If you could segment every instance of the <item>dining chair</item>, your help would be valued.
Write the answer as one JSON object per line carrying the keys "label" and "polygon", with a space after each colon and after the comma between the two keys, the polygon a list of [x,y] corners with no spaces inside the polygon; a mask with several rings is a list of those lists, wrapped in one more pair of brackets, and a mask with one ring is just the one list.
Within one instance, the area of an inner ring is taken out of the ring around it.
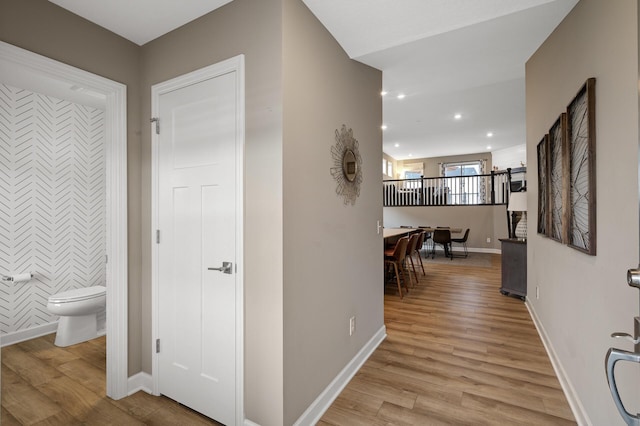
{"label": "dining chair", "polygon": [[[386,266],[392,266],[395,276],[398,288],[399,295],[402,300],[403,296],[400,273],[402,272],[404,278],[404,266],[409,239],[407,236],[399,239],[395,246],[395,247],[385,250],[384,261]],[[408,287],[406,284],[407,279],[404,279],[405,288],[408,293]]]}
{"label": "dining chair", "polygon": [[435,245],[439,244],[443,246],[446,257],[450,257],[452,261],[453,259],[450,248],[451,244],[451,234],[450,229],[446,228],[436,228],[433,234],[433,238],[434,246],[432,252],[432,258],[436,257],[435,256]]}
{"label": "dining chair", "polygon": [[421,250],[424,244],[425,239],[427,233],[423,231],[418,234],[419,236],[414,253],[417,254],[417,258],[420,264],[423,274],[423,276],[426,276],[426,274],[422,260],[421,254]]}
{"label": "dining chair", "polygon": [[[407,245],[406,252],[406,257],[411,265],[411,269],[413,273],[415,280],[417,286],[418,280],[413,255],[417,248],[417,244],[420,237],[421,233],[414,233],[409,237],[409,241]],[[409,271],[409,275],[411,278],[411,271]],[[409,265],[407,263],[407,270]],[[412,282],[409,283],[413,286]],[[406,264],[406,259],[405,262]]]}
{"label": "dining chair", "polygon": [[[432,247],[431,247],[433,242],[432,239],[432,233],[430,232],[424,231],[425,233],[424,238],[423,245],[419,247],[420,250],[425,249],[425,257],[426,259],[428,255],[431,251]],[[431,227],[429,226],[419,226],[419,228],[427,229],[431,229]]]}
{"label": "dining chair", "polygon": [[[464,253],[465,254],[458,257],[461,257],[468,258],[468,253],[467,242],[470,230],[471,229],[467,228],[462,238],[452,238],[451,241],[457,243],[461,244],[463,247]],[[452,254],[453,256],[453,251]]]}

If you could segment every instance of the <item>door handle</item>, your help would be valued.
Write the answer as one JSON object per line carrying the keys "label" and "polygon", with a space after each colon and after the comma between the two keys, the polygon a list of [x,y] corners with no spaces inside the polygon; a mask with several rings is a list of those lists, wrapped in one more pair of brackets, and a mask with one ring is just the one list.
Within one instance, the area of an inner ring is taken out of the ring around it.
{"label": "door handle", "polygon": [[211,267],[207,269],[213,271],[218,271],[222,272],[226,274],[232,274],[232,268],[233,264],[232,262],[228,262],[224,261],[222,266],[217,268]]}
{"label": "door handle", "polygon": [[609,387],[614,400],[614,402],[619,412],[628,426],[640,426],[640,415],[633,415],[626,410],[620,398],[615,379],[614,372],[615,365],[619,361],[623,361],[640,363],[640,353],[630,352],[614,348],[610,348],[606,356],[605,365]]}

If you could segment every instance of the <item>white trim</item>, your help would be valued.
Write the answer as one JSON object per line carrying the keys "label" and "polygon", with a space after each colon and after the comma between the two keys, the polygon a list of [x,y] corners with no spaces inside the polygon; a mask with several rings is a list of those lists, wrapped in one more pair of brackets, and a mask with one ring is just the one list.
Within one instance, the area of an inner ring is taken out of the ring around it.
{"label": "white trim", "polygon": [[549,338],[532,305],[527,300],[525,304],[541,339],[566,397],[576,420],[579,425],[593,425],[576,392],[553,347]]}
{"label": "white trim", "polygon": [[353,377],[359,370],[366,361],[386,337],[386,327],[383,325],[347,365],[343,369],[297,420],[293,426],[304,425],[311,425],[316,424]]}
{"label": "white trim", "polygon": [[[501,254],[501,249],[491,248],[474,248],[468,247],[468,252],[471,253],[484,253],[497,254]],[[454,246],[456,247],[453,247],[452,251],[457,252],[464,252],[464,248],[459,246]],[[437,252],[443,252],[443,249],[439,246],[435,248]]]}
{"label": "white trim", "polygon": [[139,391],[143,391],[149,394],[152,394],[153,378],[148,374],[144,372],[140,372],[128,378],[128,395],[130,396]]}
{"label": "white trim", "polygon": [[245,419],[244,424],[244,426],[260,426],[260,425],[249,420]]}
{"label": "white trim", "polygon": [[[236,148],[236,186],[236,242],[237,286],[236,303],[236,424],[244,424],[244,255],[244,163],[245,129],[245,86],[244,55],[239,55],[226,60],[152,86],[152,117],[156,117],[159,110],[159,101],[160,95],[230,72],[236,72],[236,83],[237,115],[238,119],[236,132],[238,136]],[[151,242],[152,262],[152,348],[152,373],[157,372],[158,364],[158,356],[155,351],[155,342],[159,335],[158,328],[159,321],[158,302],[158,246],[155,242],[155,230],[159,228],[158,205],[159,200],[158,187],[158,136],[155,132],[154,123],[151,123],[152,133],[152,214],[151,234],[154,238]],[[153,395],[159,395],[159,385],[158,374],[152,374],[152,391]]]}
{"label": "white trim", "polygon": [[[480,253],[501,254],[501,249],[489,248],[468,248],[468,252],[471,253],[473,252]],[[453,251],[463,251],[463,249],[455,247]]]}
{"label": "white trim", "polygon": [[128,269],[127,236],[127,179],[126,86],[122,84],[0,41],[0,61],[6,61],[47,77],[72,84],[77,84],[106,96],[105,130],[107,244],[106,251],[109,261],[106,266],[107,286],[107,354],[106,394],[115,400],[127,396],[128,352],[128,319],[127,315]]}
{"label": "white trim", "polygon": [[22,342],[46,335],[54,333],[57,331],[58,322],[57,321],[50,323],[41,325],[27,329],[5,334],[0,337],[0,347],[3,347]]}

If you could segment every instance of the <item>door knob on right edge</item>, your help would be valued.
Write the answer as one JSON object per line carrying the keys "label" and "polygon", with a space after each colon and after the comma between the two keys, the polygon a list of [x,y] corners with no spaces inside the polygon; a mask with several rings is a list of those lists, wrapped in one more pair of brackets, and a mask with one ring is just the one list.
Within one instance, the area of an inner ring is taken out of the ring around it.
{"label": "door knob on right edge", "polygon": [[629,269],[627,272],[627,282],[629,286],[640,288],[640,268],[635,268],[637,269]]}
{"label": "door knob on right edge", "polygon": [[615,404],[620,414],[623,418],[626,424],[630,426],[640,426],[640,415],[633,415],[626,410],[620,398],[615,379],[614,371],[616,363],[619,361],[624,361],[640,363],[640,353],[630,352],[614,348],[610,348],[605,359],[605,366],[609,387]]}

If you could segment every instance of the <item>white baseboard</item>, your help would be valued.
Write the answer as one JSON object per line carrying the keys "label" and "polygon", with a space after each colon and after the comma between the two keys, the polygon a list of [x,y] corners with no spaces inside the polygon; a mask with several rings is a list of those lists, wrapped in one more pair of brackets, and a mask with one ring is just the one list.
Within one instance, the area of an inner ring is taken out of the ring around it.
{"label": "white baseboard", "polygon": [[[469,253],[474,253],[472,252],[479,253],[501,254],[501,249],[493,248],[475,248],[469,247],[468,250]],[[455,246],[457,247],[453,247],[453,251],[456,252],[462,252],[465,250],[461,247]],[[443,252],[443,249],[441,247],[437,247],[436,250],[438,252]]]}
{"label": "white baseboard", "polygon": [[307,409],[298,419],[294,424],[294,426],[312,425],[316,424],[325,412],[369,357],[386,337],[386,327],[383,325],[347,365],[343,369]]}
{"label": "white baseboard", "polygon": [[128,378],[128,384],[127,382],[128,391],[127,395],[129,396],[139,391],[143,391],[149,394],[152,394],[153,382],[152,376],[144,372],[140,372]]}
{"label": "white baseboard", "polygon": [[592,424],[582,404],[579,399],[577,394],[552,345],[547,334],[536,313],[534,308],[526,300],[525,305],[528,310],[549,357],[552,365],[573,413],[578,425],[592,425]]}
{"label": "white baseboard", "polygon": [[54,322],[10,333],[0,336],[0,347],[8,346],[17,343],[33,339],[42,336],[55,333],[57,330],[58,321]]}
{"label": "white baseboard", "polygon": [[260,426],[260,425],[249,420],[245,419],[244,422],[244,426]]}
{"label": "white baseboard", "polygon": [[[501,249],[493,248],[473,248],[469,247],[467,252],[486,253],[497,254],[501,254]],[[454,251],[463,251],[463,249],[461,248],[456,247],[455,246]]]}

